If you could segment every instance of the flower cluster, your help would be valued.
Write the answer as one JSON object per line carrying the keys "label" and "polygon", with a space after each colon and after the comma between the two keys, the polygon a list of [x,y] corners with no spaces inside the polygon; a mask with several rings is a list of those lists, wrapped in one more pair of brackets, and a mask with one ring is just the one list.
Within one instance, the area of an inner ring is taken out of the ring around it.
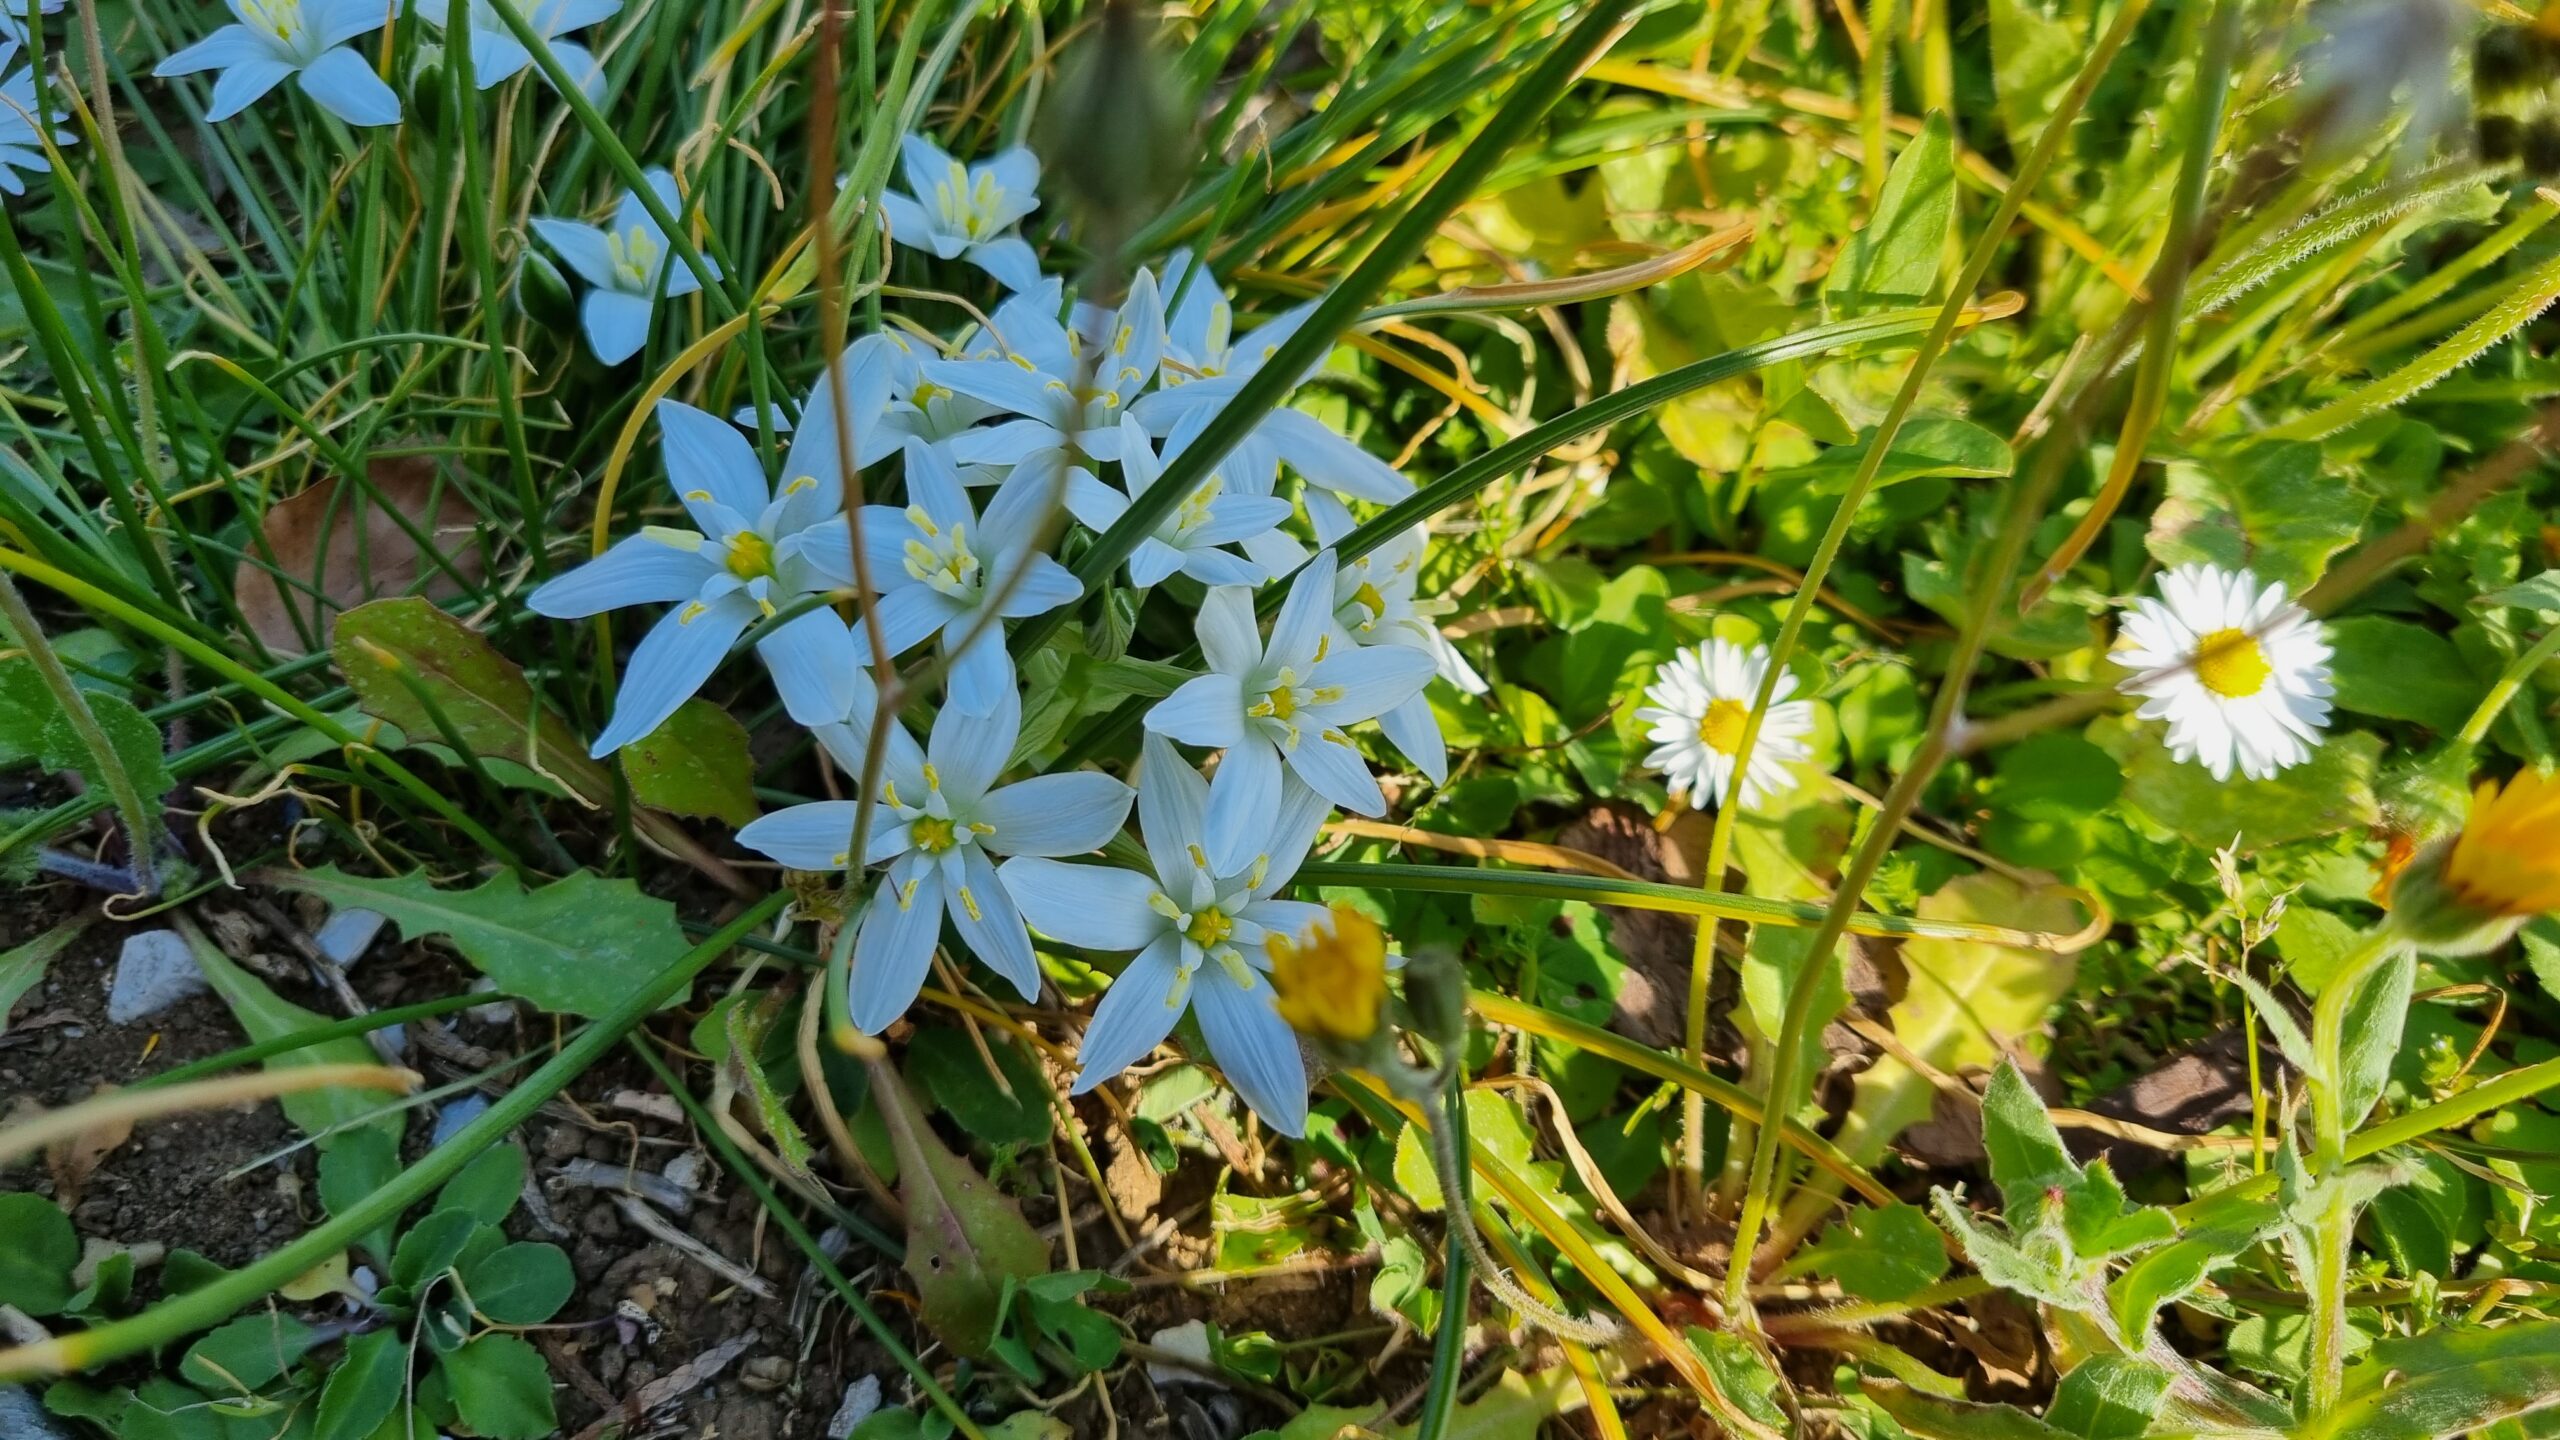
{"label": "flower cluster", "polygon": [[[749,409],[727,420],[671,399],[654,410],[665,473],[686,523],[651,524],[530,592],[531,610],[567,620],[631,606],[666,606],[628,655],[598,757],[654,732],[745,642],[763,663],[788,714],[856,784],[854,797],[777,809],[741,829],[740,842],[795,871],[870,873],[850,950],[848,1018],[876,1034],[912,1005],[946,936],[1027,999],[1042,987],[1033,938],[1131,959],[1100,1001],[1080,1049],[1082,1091],[1148,1055],[1188,1013],[1237,1092],[1278,1131],[1303,1131],[1308,1072],[1269,979],[1273,954],[1328,913],[1283,893],[1335,807],[1383,815],[1387,799],[1353,733],[1372,720],[1419,771],[1445,778],[1447,750],[1423,690],[1436,675],[1467,691],[1487,688],[1430,621],[1441,606],[1417,593],[1426,540],[1417,528],[1345,562],[1336,551],[1361,505],[1393,502],[1412,488],[1396,470],[1298,410],[1277,409],[1204,473],[1129,552],[1127,584],[1197,597],[1198,666],[1149,709],[1133,783],[1091,767],[1006,779],[1023,757],[1025,693],[1009,645],[1011,626],[1080,601],[1085,587],[1052,553],[1070,534],[1108,531],[1152,496],[1237,392],[1308,318],[1301,307],[1239,333],[1230,297],[1191,255],[1135,271],[1116,303],[1070,294],[1014,228],[1037,207],[1037,162],[1020,150],[964,165],[918,137],[904,147],[908,192],[882,205],[893,243],[983,269],[1009,292],[984,320],[943,341],[912,322],[854,341],[788,416]],[[655,172],[656,207],[627,196],[608,227],[538,218],[535,233],[587,283],[583,327],[598,358],[619,362],[645,344],[655,303],[693,284],[653,214],[679,208],[673,179]],[[1146,869],[1095,863],[1135,812]],[[748,427],[788,431],[778,470],[761,458]],[[911,731],[904,712],[916,694],[934,698],[929,727]],[[1256,591],[1287,580],[1266,631]],[[882,665],[904,670],[884,705]]]}

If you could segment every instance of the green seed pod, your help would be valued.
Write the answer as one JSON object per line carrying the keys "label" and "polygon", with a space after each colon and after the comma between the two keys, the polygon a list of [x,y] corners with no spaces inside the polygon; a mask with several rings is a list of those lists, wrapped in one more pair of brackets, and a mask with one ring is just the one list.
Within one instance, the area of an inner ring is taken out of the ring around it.
{"label": "green seed pod", "polygon": [[526,316],[546,329],[563,334],[574,334],[577,323],[577,308],[570,284],[551,260],[537,251],[527,249],[520,260],[515,291],[519,307]]}
{"label": "green seed pod", "polygon": [[1090,247],[1097,255],[1112,256],[1180,184],[1195,151],[1183,88],[1135,3],[1112,0],[1095,29],[1064,58],[1059,79],[1032,138],[1047,177],[1054,177],[1093,232]]}
{"label": "green seed pod", "polygon": [[441,47],[425,47],[413,66],[406,98],[405,123],[431,137],[442,138],[449,134],[454,102],[450,93],[450,78]]}
{"label": "green seed pod", "polygon": [[1466,977],[1463,963],[1446,951],[1432,951],[1410,957],[1403,971],[1404,998],[1417,1032],[1445,1053],[1463,1040],[1467,1023]]}

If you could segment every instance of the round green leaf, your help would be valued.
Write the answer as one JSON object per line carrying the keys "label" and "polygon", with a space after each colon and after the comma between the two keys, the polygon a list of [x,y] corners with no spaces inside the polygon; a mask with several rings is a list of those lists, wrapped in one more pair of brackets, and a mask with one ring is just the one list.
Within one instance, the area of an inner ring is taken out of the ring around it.
{"label": "round green leaf", "polygon": [[575,1277],[568,1257],[559,1247],[539,1241],[509,1244],[461,1267],[462,1283],[479,1315],[492,1322],[505,1325],[528,1325],[546,1322],[565,1304],[575,1289]]}
{"label": "round green leaf", "polygon": [[69,1220],[51,1202],[30,1193],[0,1194],[0,1297],[30,1316],[41,1317],[59,1313],[74,1294],[70,1276],[79,1259],[79,1243]]}

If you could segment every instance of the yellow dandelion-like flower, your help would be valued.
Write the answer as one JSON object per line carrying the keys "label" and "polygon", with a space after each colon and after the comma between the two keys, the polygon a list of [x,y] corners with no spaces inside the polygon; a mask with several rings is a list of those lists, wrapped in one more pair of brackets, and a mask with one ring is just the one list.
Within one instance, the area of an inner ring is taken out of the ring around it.
{"label": "yellow dandelion-like flower", "polygon": [[1367,916],[1344,904],[1334,905],[1328,922],[1318,922],[1295,940],[1275,932],[1266,939],[1277,1012],[1291,1027],[1313,1039],[1353,1044],[1366,1041],[1377,1031],[1386,997],[1386,943],[1382,930]]}
{"label": "yellow dandelion-like flower", "polygon": [[2443,874],[2445,886],[2456,900],[2475,909],[2510,918],[2527,918],[2560,911],[2560,777],[2528,771],[2513,778],[2503,789],[2494,781],[2483,781],[2475,790],[2469,818],[2447,852]]}

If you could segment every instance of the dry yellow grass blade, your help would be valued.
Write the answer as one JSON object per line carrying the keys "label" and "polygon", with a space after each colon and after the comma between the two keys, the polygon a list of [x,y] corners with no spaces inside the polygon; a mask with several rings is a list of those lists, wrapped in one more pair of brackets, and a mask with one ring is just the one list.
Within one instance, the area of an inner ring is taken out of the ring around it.
{"label": "dry yellow grass blade", "polygon": [[44,1146],[111,1124],[127,1124],[195,1110],[219,1108],[304,1091],[339,1086],[381,1090],[401,1094],[413,1093],[422,1078],[408,1069],[372,1065],[322,1064],[270,1070],[145,1090],[118,1091],[0,1127],[0,1165]]}

